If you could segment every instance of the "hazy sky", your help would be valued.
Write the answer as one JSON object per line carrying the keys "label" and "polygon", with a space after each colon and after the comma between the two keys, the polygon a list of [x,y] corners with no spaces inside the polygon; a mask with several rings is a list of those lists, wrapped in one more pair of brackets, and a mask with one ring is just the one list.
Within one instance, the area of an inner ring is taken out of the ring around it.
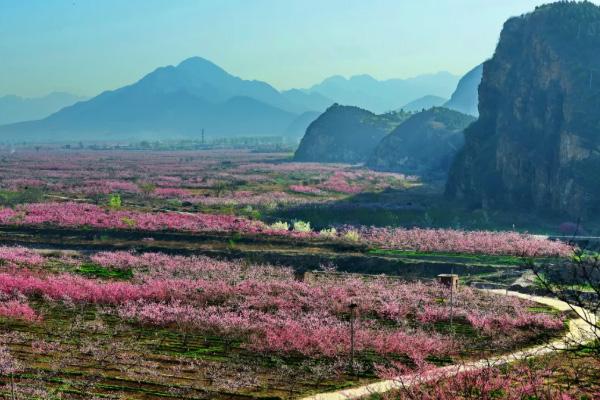
{"label": "hazy sky", "polygon": [[202,56],[218,64],[232,74],[248,79],[265,80],[280,89],[309,86],[331,75],[370,74],[379,79],[397,77],[401,78],[444,70],[460,75],[492,55],[502,24],[508,17],[526,12],[547,1],[525,0],[71,0],[0,0],[0,94],[39,95],[54,91],[68,91],[76,94],[91,95],[134,82],[158,66],[173,64],[192,56]]}

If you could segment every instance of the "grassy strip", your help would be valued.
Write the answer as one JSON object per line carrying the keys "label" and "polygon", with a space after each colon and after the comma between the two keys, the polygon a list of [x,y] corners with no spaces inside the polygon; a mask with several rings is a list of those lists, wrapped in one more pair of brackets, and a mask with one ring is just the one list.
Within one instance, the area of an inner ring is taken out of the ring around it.
{"label": "grassy strip", "polygon": [[88,277],[109,279],[126,280],[130,279],[134,276],[132,270],[128,269],[115,269],[103,267],[99,265],[93,264],[82,264],[73,272]]}
{"label": "grassy strip", "polygon": [[[514,266],[523,265],[529,258],[510,255],[497,255],[475,254],[464,253],[424,252],[409,250],[377,249],[370,249],[367,254],[376,255],[380,255],[401,257],[411,259],[449,261],[487,265],[495,265]],[[555,262],[561,260],[554,257],[539,257],[534,259],[537,262]]]}

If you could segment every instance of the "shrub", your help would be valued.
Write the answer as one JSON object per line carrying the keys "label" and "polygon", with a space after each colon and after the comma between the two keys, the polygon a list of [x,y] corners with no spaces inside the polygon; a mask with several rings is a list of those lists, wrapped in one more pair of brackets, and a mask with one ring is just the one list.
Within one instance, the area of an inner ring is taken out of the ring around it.
{"label": "shrub", "polygon": [[135,220],[132,219],[128,217],[123,217],[122,220],[123,223],[129,227],[134,228],[136,224]]}
{"label": "shrub", "polygon": [[358,231],[354,230],[350,230],[345,233],[343,237],[348,241],[357,242],[360,240],[360,235]]}
{"label": "shrub", "polygon": [[121,207],[122,203],[121,198],[119,194],[114,194],[110,196],[109,201],[109,206],[116,209]]}
{"label": "shrub", "polygon": [[308,222],[297,220],[299,221],[294,221],[293,226],[293,230],[296,232],[311,232],[311,229],[310,222]]}
{"label": "shrub", "polygon": [[334,228],[331,228],[327,229],[322,229],[319,233],[319,234],[321,237],[330,238],[335,238],[337,235],[337,230]]}
{"label": "shrub", "polygon": [[289,225],[287,222],[279,221],[277,221],[270,226],[271,229],[275,231],[288,231],[290,226]]}

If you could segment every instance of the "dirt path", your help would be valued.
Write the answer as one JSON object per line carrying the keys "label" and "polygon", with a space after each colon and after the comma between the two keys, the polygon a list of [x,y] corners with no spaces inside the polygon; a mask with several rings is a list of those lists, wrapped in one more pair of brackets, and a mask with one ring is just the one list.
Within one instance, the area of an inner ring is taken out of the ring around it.
{"label": "dirt path", "polygon": [[[426,375],[405,375],[392,380],[386,380],[377,382],[360,387],[327,393],[318,394],[302,398],[301,400],[346,400],[362,398],[377,393],[383,393],[388,391],[426,382],[468,371],[472,371],[513,362],[522,359],[542,355],[567,348],[575,344],[591,340],[594,336],[593,329],[583,318],[577,318],[569,321],[569,330],[563,337],[552,342],[500,356],[458,365],[452,365],[435,369]],[[561,311],[568,311],[572,308],[566,303],[557,299],[539,296],[533,296],[517,292],[493,289],[488,289],[484,291],[501,295],[509,295],[529,300],[552,307]],[[580,315],[585,315],[588,320],[598,322],[598,317],[579,307],[572,307]]]}

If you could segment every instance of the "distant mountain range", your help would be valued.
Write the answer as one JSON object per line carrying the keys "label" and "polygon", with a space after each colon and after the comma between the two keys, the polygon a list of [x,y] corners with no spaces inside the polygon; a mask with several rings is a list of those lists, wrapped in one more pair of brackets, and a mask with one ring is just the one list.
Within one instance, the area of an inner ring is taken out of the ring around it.
{"label": "distant mountain range", "polygon": [[[295,102],[265,82],[245,80],[231,75],[210,61],[196,57],[185,60],[176,66],[161,67],[145,76],[134,84],[103,93],[87,101],[77,103],[41,120],[13,124],[0,127],[0,138],[11,140],[114,140],[184,138],[198,137],[203,128],[208,137],[244,136],[272,136],[286,134],[291,128],[295,135],[300,135],[299,128],[290,127],[304,111],[308,111],[306,106]],[[296,94],[295,99],[312,99],[310,95]]]}
{"label": "distant mountain range", "polygon": [[17,122],[41,119],[46,117],[54,113],[67,106],[69,106],[86,99],[69,93],[59,92],[54,92],[42,97],[28,98],[10,95],[0,97],[0,125],[8,124]]}
{"label": "distant mountain range", "polygon": [[449,98],[455,89],[460,78],[447,72],[441,72],[434,74],[428,74],[406,79],[399,79],[377,80],[369,75],[359,75],[346,78],[339,76],[334,76],[326,79],[322,82],[302,91],[309,94],[317,94],[341,104],[349,104],[378,113],[382,113],[399,109],[406,104],[427,95]]}
{"label": "distant mountain range", "polygon": [[[213,63],[200,57],[186,59],[178,65],[158,68],[131,85],[103,93],[89,100],[74,99],[45,113],[36,114],[31,117],[8,120],[9,124],[0,126],[0,141],[128,140],[151,139],[182,139],[197,138],[204,128],[207,137],[255,136],[283,136],[300,139],[310,123],[334,103],[357,105],[379,113],[400,108],[417,99],[416,107],[427,108],[423,104],[434,106],[439,104],[438,98],[449,98],[457,84],[458,77],[446,72],[405,79],[392,79],[379,81],[367,75],[354,76],[348,79],[338,76],[332,77],[308,89],[294,89],[280,92],[267,83],[255,80],[245,80],[232,75]],[[23,119],[38,119],[30,121],[16,122]],[[0,116],[4,110],[0,103]]]}
{"label": "distant mountain range", "polygon": [[483,68],[483,64],[481,64],[471,70],[464,76],[460,80],[456,88],[449,101],[444,104],[444,107],[469,115],[478,116],[478,102],[479,104],[478,88],[482,80]]}

